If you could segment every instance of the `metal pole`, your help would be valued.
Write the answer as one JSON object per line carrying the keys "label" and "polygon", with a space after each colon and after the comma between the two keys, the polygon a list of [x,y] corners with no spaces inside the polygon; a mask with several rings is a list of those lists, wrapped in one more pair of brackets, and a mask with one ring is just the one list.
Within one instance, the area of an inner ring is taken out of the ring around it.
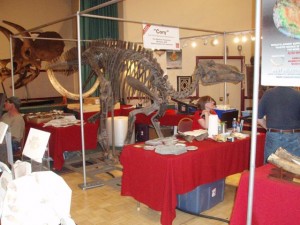
{"label": "metal pole", "polygon": [[78,53],[78,57],[79,87],[79,93],[80,99],[79,97],[80,105],[80,120],[81,134],[82,148],[82,152],[83,180],[83,184],[79,184],[78,186],[84,190],[91,188],[99,187],[104,185],[102,182],[98,181],[91,182],[87,185],[86,176],[86,168],[85,149],[84,130],[83,104],[82,89],[82,70],[81,63],[82,65],[81,54],[81,37],[80,30],[81,32],[80,23],[80,14],[81,13],[77,12],[77,37]]}
{"label": "metal pole", "polygon": [[83,169],[83,185],[86,186],[86,173],[85,154],[85,149],[84,130],[83,112],[83,108],[82,89],[82,81],[81,54],[81,44],[80,25],[80,16],[78,12],[77,14],[77,32],[78,58],[78,64],[79,82],[79,91],[80,99],[79,97],[80,107],[80,118],[81,132],[82,150]]}
{"label": "metal pole", "polygon": [[107,2],[106,2],[96,6],[86,9],[80,12],[80,15],[84,13],[88,13],[93,11],[97,9],[98,9],[114,4],[125,0],[112,0]]}
{"label": "metal pole", "polygon": [[250,165],[249,186],[248,197],[247,220],[247,225],[251,225],[252,221],[252,215],[253,199],[254,187],[255,165],[256,152],[257,130],[257,121],[258,99],[259,76],[260,59],[260,55],[261,34],[261,22],[260,24],[261,18],[261,0],[256,0],[256,9],[255,28],[256,26],[255,35],[255,48],[254,69],[254,73],[253,96],[253,110],[252,121],[251,144],[251,150]]}
{"label": "metal pole", "polygon": [[[227,64],[227,58],[226,43],[226,35],[224,32],[224,38],[223,36],[224,42],[224,64]],[[227,84],[228,83],[224,82],[224,106],[226,105],[227,101]]]}
{"label": "metal pole", "polygon": [[69,20],[73,18],[78,16],[78,14],[80,14],[84,12],[90,12],[94,10],[102,8],[110,5],[113,4],[117,3],[125,0],[114,0],[107,2],[91,8],[85,10],[81,12],[77,12],[76,14],[73,14],[64,18],[60,19],[47,23],[41,25],[36,27],[34,27],[30,29],[14,34],[17,35],[25,32],[29,32],[40,29],[41,28],[56,24],[64,21]]}
{"label": "metal pole", "polygon": [[80,15],[83,16],[92,18],[95,18],[111,20],[126,22],[132,23],[143,24],[148,24],[161,26],[177,28],[187,30],[199,31],[206,32],[210,32],[218,34],[222,34],[225,32],[219,31],[218,31],[202,29],[188,27],[184,27],[171,25],[162,24],[150,22],[134,20],[130,20],[121,18],[105,16],[96,15],[82,14]]}
{"label": "metal pole", "polygon": [[10,34],[10,52],[11,68],[11,77],[12,93],[13,97],[15,95],[14,82],[14,73],[13,58],[13,50],[12,41],[12,37]]}

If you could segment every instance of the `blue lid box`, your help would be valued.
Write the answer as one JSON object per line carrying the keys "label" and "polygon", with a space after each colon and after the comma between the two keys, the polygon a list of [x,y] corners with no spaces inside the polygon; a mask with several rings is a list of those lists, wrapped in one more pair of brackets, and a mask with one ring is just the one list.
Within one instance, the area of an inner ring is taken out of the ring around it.
{"label": "blue lid box", "polygon": [[191,213],[198,214],[213,207],[224,200],[225,180],[226,179],[222,179],[217,181],[210,183],[198,186],[193,190],[187,193],[179,195],[177,195],[177,209],[185,211]]}
{"label": "blue lid box", "polygon": [[224,110],[218,109],[214,109],[214,110],[217,114],[219,118],[220,119],[221,119],[223,114],[229,112],[234,112],[238,110],[236,109],[230,109]]}

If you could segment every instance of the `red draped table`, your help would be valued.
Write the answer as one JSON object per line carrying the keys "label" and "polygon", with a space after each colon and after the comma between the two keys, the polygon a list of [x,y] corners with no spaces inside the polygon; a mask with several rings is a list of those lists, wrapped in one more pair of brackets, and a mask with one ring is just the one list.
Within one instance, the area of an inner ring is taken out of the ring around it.
{"label": "red draped table", "polygon": [[[212,140],[207,140],[199,142],[195,141],[189,144],[197,146],[198,150],[189,152],[179,155],[162,155],[158,154],[153,151],[147,151],[142,148],[137,148],[132,145],[124,146],[120,158],[123,169],[121,196],[131,196],[138,201],[147,205],[153,209],[161,212],[161,223],[164,225],[170,225],[175,217],[175,210],[177,203],[177,194],[182,194],[190,191],[200,185],[218,180],[235,173],[241,172],[249,168],[250,154],[250,138],[233,142],[218,143]],[[257,140],[257,156],[256,165],[259,166],[263,164],[263,153],[265,138],[265,134],[259,134]]]}
{"label": "red draped table", "polygon": [[[81,140],[81,127],[76,125],[77,126],[61,127],[52,127],[54,126],[43,127],[44,123],[38,123],[26,122],[26,138],[30,128],[35,128],[41,130],[46,131],[51,133],[49,143],[49,147],[50,155],[53,160],[53,168],[56,170],[61,170],[63,166],[64,162],[63,153],[65,151],[81,151],[82,147]],[[99,123],[100,122],[92,123],[85,122],[84,128],[85,138],[85,149],[95,149],[97,146],[97,135]],[[176,114],[176,111],[172,110],[168,110],[164,116],[160,120],[162,126],[174,126],[178,124],[179,120],[185,117],[191,117],[190,115],[180,114]],[[153,114],[147,116],[143,114],[138,114],[136,117],[136,123],[145,124],[152,124],[150,119]],[[114,110],[114,116],[127,116],[133,109],[122,108]],[[96,112],[83,113],[84,122],[85,120],[86,122],[88,118],[96,113]]]}
{"label": "red draped table", "polygon": [[[82,151],[81,132],[81,125],[75,125],[67,127],[55,127],[51,126],[43,127],[42,123],[38,124],[29,122],[26,122],[26,138],[30,128],[33,128],[49,132],[51,133],[49,141],[49,150],[50,156],[53,160],[53,169],[58,170],[62,169],[64,163],[64,159],[63,155],[64,151]],[[97,137],[98,123],[92,124],[94,123],[84,123],[85,145],[85,149],[95,149],[97,146]]]}
{"label": "red draped table", "polygon": [[[263,166],[255,169],[253,202],[252,225],[296,225],[300,224],[300,206],[299,202],[300,196],[300,184],[296,184],[290,182],[268,177],[271,170],[274,166],[270,164],[267,164]],[[249,172],[244,172],[241,177],[230,222],[230,225],[245,225],[247,218],[248,191],[249,179]]]}

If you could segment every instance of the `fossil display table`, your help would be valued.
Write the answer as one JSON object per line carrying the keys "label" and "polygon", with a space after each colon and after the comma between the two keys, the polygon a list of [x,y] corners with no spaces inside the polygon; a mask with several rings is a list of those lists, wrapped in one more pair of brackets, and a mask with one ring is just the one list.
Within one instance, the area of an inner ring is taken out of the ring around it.
{"label": "fossil display table", "polygon": [[[252,221],[252,225],[265,224],[280,225],[284,224],[295,225],[299,224],[300,218],[300,206],[299,202],[300,196],[300,184],[296,184],[291,182],[269,177],[270,172],[274,166],[270,164],[267,164],[261,167],[255,169],[254,185],[253,206]],[[237,192],[233,211],[231,216],[230,225],[245,225],[247,218],[248,191],[249,179],[249,173],[247,172],[242,174]]]}
{"label": "fossil display table", "polygon": [[[127,145],[123,148],[120,159],[123,168],[122,185],[121,194],[124,196],[130,196],[138,201],[147,205],[154,210],[161,211],[161,223],[164,225],[170,225],[175,217],[175,210],[177,203],[177,194],[182,194],[190,191],[200,185],[218,180],[230,175],[249,169],[250,153],[250,137],[242,140],[238,140],[234,142],[227,142],[219,143],[210,139],[200,142],[194,141],[188,145],[198,146],[199,149],[179,155],[161,155],[149,150],[145,150],[142,148],[138,148],[133,145]],[[259,134],[257,138],[257,157],[256,166],[262,165],[263,154],[265,138],[265,134]]]}

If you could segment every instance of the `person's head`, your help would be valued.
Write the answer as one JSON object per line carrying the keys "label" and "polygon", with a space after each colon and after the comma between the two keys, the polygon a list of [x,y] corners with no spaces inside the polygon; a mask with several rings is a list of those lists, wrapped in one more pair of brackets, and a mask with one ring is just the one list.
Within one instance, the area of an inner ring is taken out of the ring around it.
{"label": "person's head", "polygon": [[17,97],[13,96],[11,97],[6,99],[4,107],[5,107],[5,110],[10,111],[14,109],[16,109],[18,112],[21,104],[21,100]]}
{"label": "person's head", "polygon": [[198,109],[203,110],[207,109],[208,110],[215,108],[216,102],[212,97],[208,96],[204,96],[200,97],[197,104],[198,108]]}

